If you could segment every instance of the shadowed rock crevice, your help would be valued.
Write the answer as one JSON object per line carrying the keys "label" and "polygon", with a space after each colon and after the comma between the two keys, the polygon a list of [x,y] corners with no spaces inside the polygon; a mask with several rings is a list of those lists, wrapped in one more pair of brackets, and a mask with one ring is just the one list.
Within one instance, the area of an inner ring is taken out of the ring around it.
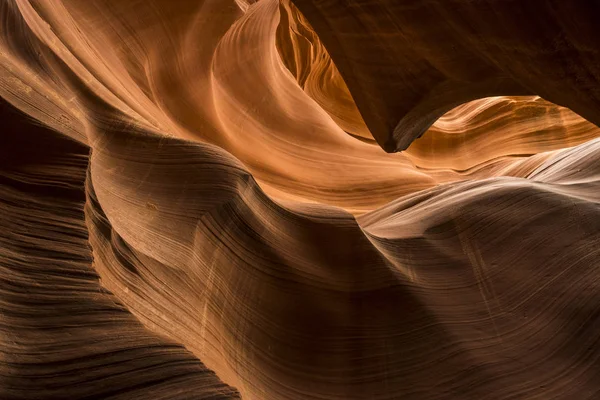
{"label": "shadowed rock crevice", "polygon": [[292,0],[314,29],[339,69],[367,125],[382,148],[388,152],[403,151],[445,112],[462,103],[476,98],[500,95],[538,95],[552,102],[569,108],[595,124],[600,124],[600,52],[594,44],[600,42],[600,37],[595,26],[600,10],[598,3],[588,0],[580,0],[568,2],[539,0],[520,5],[513,1],[394,1],[337,1],[315,2],[307,0]]}

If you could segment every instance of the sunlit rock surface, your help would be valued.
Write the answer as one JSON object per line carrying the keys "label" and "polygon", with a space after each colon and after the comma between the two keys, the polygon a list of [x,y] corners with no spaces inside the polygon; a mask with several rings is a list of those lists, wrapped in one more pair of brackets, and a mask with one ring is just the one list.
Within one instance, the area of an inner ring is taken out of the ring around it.
{"label": "sunlit rock surface", "polygon": [[0,399],[458,399],[597,399],[600,395],[600,275],[600,117],[600,38],[594,27],[600,12],[595,1],[488,1],[129,0],[5,0],[0,3],[0,281]]}

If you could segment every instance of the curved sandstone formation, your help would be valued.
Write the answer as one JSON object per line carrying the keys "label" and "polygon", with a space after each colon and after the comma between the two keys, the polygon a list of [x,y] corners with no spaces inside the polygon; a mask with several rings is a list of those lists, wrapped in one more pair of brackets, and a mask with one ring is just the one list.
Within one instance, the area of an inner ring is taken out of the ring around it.
{"label": "curved sandstone formation", "polygon": [[310,23],[331,54],[377,142],[388,152],[404,150],[443,114],[462,103],[482,97],[502,95],[538,95],[552,102],[568,107],[596,124],[600,124],[598,82],[600,78],[600,53],[596,45],[600,40],[595,21],[600,11],[597,1],[582,0],[566,2],[558,0],[534,0],[522,5],[514,1],[466,1],[371,0],[363,1],[332,0],[328,1],[292,0]]}
{"label": "curved sandstone formation", "polygon": [[[4,128],[0,142],[0,399],[338,399],[594,399],[600,395],[600,316],[596,307],[600,298],[600,129],[596,126],[594,65],[598,51],[589,22],[599,14],[592,2],[536,2],[538,15],[521,2],[379,2],[243,0],[122,1],[106,0],[13,0],[0,3],[0,115]],[[551,48],[540,46],[557,25],[563,39]],[[388,154],[380,149],[399,150],[423,133],[405,153]],[[559,58],[568,48],[571,62],[559,68]],[[542,26],[523,27],[515,15]]]}

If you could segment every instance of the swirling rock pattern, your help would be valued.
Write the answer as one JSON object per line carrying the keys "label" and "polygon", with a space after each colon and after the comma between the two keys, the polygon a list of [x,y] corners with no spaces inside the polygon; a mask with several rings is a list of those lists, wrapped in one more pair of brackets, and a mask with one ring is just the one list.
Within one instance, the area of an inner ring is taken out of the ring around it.
{"label": "swirling rock pattern", "polygon": [[[0,399],[61,399],[65,398],[158,399],[189,398],[226,399],[239,398],[235,390],[225,385],[182,345],[166,339],[144,328],[114,295],[101,286],[98,275],[91,267],[92,257],[84,216],[85,193],[83,189],[89,149],[82,145],[43,127],[36,127],[22,114],[2,101],[0,113],[5,130],[1,137],[0,214],[1,240],[0,337],[1,361]],[[110,226],[98,225],[97,229],[110,231]]]}
{"label": "swirling rock pattern", "polygon": [[[597,124],[597,34],[590,24],[599,14],[594,2],[459,1],[443,2],[258,0],[148,1],[6,0],[0,4],[0,116],[5,127],[0,137],[0,399],[8,399],[384,399],[594,399],[600,396],[600,279],[600,131]],[[553,47],[544,46],[551,31],[558,35]]]}

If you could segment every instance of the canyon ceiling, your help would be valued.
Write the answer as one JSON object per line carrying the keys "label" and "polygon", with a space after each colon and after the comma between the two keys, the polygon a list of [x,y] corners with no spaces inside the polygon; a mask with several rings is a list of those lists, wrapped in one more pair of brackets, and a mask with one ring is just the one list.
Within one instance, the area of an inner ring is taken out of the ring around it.
{"label": "canyon ceiling", "polygon": [[599,399],[600,395],[600,15],[600,1],[589,0],[0,0],[0,400],[101,399],[387,400],[396,399]]}

